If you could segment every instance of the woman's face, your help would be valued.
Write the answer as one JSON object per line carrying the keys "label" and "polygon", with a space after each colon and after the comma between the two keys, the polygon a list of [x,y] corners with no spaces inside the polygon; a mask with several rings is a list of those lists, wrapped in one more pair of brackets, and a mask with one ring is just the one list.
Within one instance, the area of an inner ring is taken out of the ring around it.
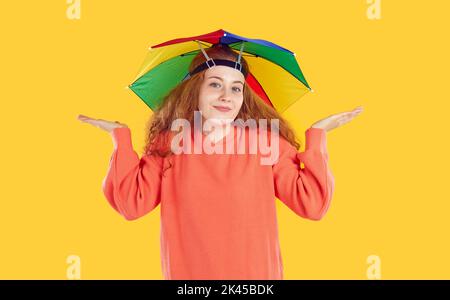
{"label": "woman's face", "polygon": [[227,66],[215,66],[206,70],[204,79],[200,88],[199,99],[199,109],[201,112],[204,120],[210,119],[223,120],[234,120],[239,112],[243,102],[243,91],[245,80],[244,75],[239,71]]}

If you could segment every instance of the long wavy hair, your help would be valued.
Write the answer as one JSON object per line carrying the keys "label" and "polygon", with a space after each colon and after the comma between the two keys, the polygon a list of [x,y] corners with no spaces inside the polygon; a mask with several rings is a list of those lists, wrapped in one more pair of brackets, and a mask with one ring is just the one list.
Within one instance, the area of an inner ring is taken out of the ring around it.
{"label": "long wavy hair", "polygon": [[[204,79],[206,69],[193,75],[193,76],[177,85],[165,96],[161,105],[156,109],[146,125],[146,141],[143,151],[143,155],[155,154],[164,157],[173,154],[170,148],[171,139],[175,133],[171,131],[171,126],[173,121],[180,118],[188,120],[193,128],[194,115],[194,111],[198,111],[199,95],[200,87]],[[273,108],[265,103],[247,84],[244,84],[243,93],[243,104],[236,118],[245,121],[254,119],[259,127],[259,119],[266,119],[270,125],[272,119],[279,119],[278,127],[279,135],[285,139],[298,150],[300,145],[296,140],[295,133],[284,118]],[[234,52],[229,46],[222,44],[217,44],[205,50],[209,57],[215,59],[225,59],[234,61],[238,61],[238,53]],[[195,68],[206,60],[202,52],[199,52],[194,58],[189,67],[191,73]],[[242,55],[241,60],[242,67],[250,72],[247,62]]]}

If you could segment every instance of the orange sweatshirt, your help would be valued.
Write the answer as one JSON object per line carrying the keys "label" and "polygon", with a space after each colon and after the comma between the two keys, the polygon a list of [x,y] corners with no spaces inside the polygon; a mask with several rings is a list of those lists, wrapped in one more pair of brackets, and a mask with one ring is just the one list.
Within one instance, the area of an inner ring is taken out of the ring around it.
{"label": "orange sweatshirt", "polygon": [[283,279],[283,266],[279,243],[275,199],[279,199],[300,217],[319,221],[328,210],[334,189],[334,178],[329,168],[326,144],[326,130],[310,127],[306,132],[305,152],[299,152],[283,138],[279,137],[279,158],[273,165],[261,165],[260,154],[184,154],[172,155],[171,160],[153,155],[147,155],[140,158],[133,149],[130,128],[115,128],[112,134],[114,147],[107,174],[103,181],[103,192],[111,206],[127,220],[133,220],[144,216],[160,204],[161,220],[160,236],[161,264],[164,278],[182,280],[198,279],[275,280]]}

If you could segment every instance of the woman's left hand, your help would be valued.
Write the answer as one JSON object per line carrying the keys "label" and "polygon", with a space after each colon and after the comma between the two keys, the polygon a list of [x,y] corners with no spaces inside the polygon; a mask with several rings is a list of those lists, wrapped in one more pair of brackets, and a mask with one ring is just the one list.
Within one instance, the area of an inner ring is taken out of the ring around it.
{"label": "woman's left hand", "polygon": [[324,131],[329,131],[340,126],[347,123],[362,112],[362,106],[360,106],[351,111],[334,114],[324,119],[318,121],[314,123],[311,127],[314,128],[318,128],[326,130]]}

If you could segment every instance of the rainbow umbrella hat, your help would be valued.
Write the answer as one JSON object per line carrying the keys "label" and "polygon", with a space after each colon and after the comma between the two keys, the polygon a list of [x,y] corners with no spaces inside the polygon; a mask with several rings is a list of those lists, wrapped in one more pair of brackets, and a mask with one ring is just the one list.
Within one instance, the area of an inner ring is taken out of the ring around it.
{"label": "rainbow umbrella hat", "polygon": [[246,84],[251,88],[269,105],[275,108],[278,112],[282,112],[308,92],[312,90],[306,80],[295,57],[294,53],[280,46],[265,40],[242,37],[221,29],[216,31],[202,35],[175,39],[151,47],[134,81],[128,87],[137,95],[154,111],[161,104],[165,96],[177,85],[189,77],[189,66],[194,57],[205,47],[211,47],[215,44],[222,43],[239,52],[240,56],[244,56],[249,66],[249,72],[245,78]]}

